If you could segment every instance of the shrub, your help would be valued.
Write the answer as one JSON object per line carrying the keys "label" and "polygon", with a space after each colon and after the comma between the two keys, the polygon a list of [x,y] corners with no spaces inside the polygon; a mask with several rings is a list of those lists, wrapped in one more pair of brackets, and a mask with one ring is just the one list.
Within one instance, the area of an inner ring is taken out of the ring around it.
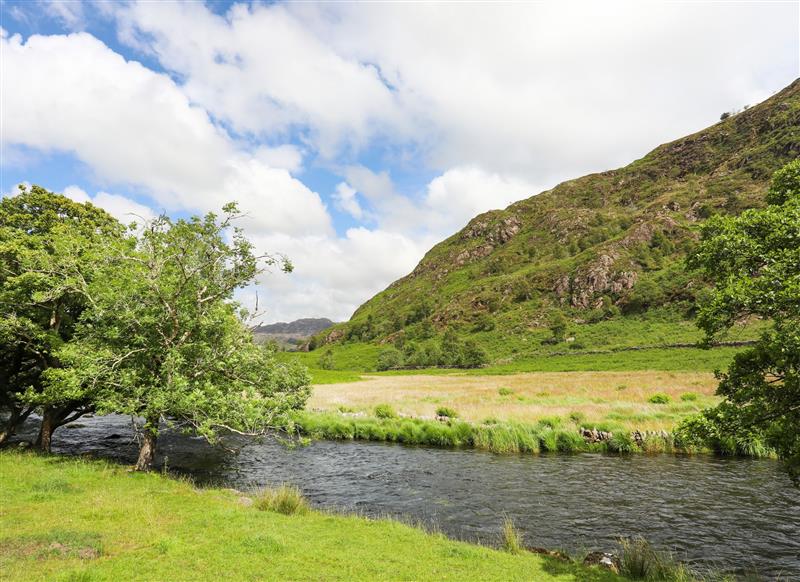
{"label": "shrub", "polygon": [[585,422],[586,418],[585,414],[579,411],[572,411],[569,415],[570,420],[572,420],[575,424],[580,426]]}
{"label": "shrub", "polygon": [[686,402],[695,401],[699,398],[698,397],[697,393],[693,392],[686,392],[682,394],[681,393],[680,399]]}
{"label": "shrub", "polygon": [[556,442],[558,451],[564,453],[571,453],[579,451],[583,448],[585,443],[582,437],[577,432],[570,430],[566,431],[558,431]]}
{"label": "shrub", "polygon": [[505,517],[502,528],[502,546],[505,551],[514,554],[518,554],[524,549],[522,536],[515,527],[513,522],[509,517]]}
{"label": "shrub", "polygon": [[473,331],[477,332],[484,331],[492,331],[495,327],[495,321],[489,314],[483,313],[477,318],[473,327]]}
{"label": "shrub", "polygon": [[260,491],[256,497],[254,504],[257,509],[264,511],[273,511],[287,515],[300,514],[304,514],[309,510],[307,501],[300,490],[296,486],[284,484],[276,488],[266,488]]}
{"label": "shrub", "polygon": [[502,387],[498,389],[498,394],[501,396],[507,396],[515,394],[513,393],[515,392],[511,389],[506,387]]}
{"label": "shrub", "polygon": [[454,409],[447,407],[441,406],[436,409],[436,416],[446,417],[452,419],[458,418],[458,413]]}
{"label": "shrub", "polygon": [[624,454],[636,452],[637,447],[635,442],[629,433],[623,431],[614,434],[611,439],[607,443],[608,451]]}
{"label": "shrub", "polygon": [[659,392],[655,393],[648,398],[648,402],[655,404],[668,404],[671,400],[670,396],[665,393]]}
{"label": "shrub", "polygon": [[392,419],[397,418],[397,414],[393,407],[387,404],[378,404],[374,409],[374,413],[375,417],[382,419]]}
{"label": "shrub", "polygon": [[476,368],[485,365],[488,361],[488,356],[484,349],[475,342],[471,340],[469,340],[464,343],[462,355],[462,366],[466,368]]}
{"label": "shrub", "polygon": [[397,349],[393,347],[389,347],[379,353],[376,367],[378,371],[382,371],[396,369],[403,366],[403,354]]}
{"label": "shrub", "polygon": [[539,432],[539,445],[541,450],[547,452],[556,452],[558,449],[558,436],[557,432],[550,428],[547,428]]}
{"label": "shrub", "polygon": [[548,326],[552,334],[552,340],[558,343],[563,342],[566,336],[568,323],[566,318],[562,312],[558,310],[553,310],[550,314]]}
{"label": "shrub", "polygon": [[620,574],[634,580],[661,581],[687,581],[693,579],[685,566],[676,561],[671,554],[657,551],[649,542],[642,538],[620,540],[621,553],[620,558]]}
{"label": "shrub", "polygon": [[335,363],[332,351],[327,349],[320,357],[318,361],[319,367],[324,370],[333,370],[335,366]]}

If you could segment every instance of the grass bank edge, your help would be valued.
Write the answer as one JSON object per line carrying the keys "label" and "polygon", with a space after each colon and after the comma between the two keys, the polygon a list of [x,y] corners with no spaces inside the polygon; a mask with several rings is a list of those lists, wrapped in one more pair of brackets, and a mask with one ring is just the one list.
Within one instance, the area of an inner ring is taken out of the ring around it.
{"label": "grass bank edge", "polygon": [[131,474],[124,467],[103,461],[50,456],[0,449],[0,470],[6,477],[0,485],[3,503],[0,513],[0,572],[14,580],[82,580],[151,579],[236,580],[256,576],[262,579],[390,579],[587,580],[602,582],[624,579],[609,572],[528,552],[513,554],[484,546],[457,541],[394,520],[335,514],[306,508],[301,511],[282,512],[256,492],[254,505],[241,503],[244,494],[228,489],[199,489],[186,480],[174,479],[157,474]]}
{"label": "grass bank edge", "polygon": [[[763,458],[776,458],[775,453],[756,437],[746,443],[702,433],[701,416],[691,417],[670,432],[647,432],[629,431],[617,426],[602,423],[591,427],[580,427],[579,423],[557,417],[542,418],[535,423],[489,419],[481,424],[450,418],[435,420],[399,417],[392,411],[386,412],[382,405],[377,407],[375,416],[356,416],[332,412],[303,412],[295,414],[294,419],[300,433],[313,439],[370,441],[452,448],[473,448],[499,454],[579,453],[583,452],[618,454],[709,454]],[[593,442],[586,441],[579,428],[612,434],[609,438]]]}

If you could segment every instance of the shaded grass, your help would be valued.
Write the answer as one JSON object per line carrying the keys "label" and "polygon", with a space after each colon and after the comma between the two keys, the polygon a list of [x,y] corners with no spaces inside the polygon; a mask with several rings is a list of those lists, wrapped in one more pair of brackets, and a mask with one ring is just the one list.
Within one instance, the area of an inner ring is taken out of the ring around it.
{"label": "shaded grass", "polygon": [[[0,460],[0,578],[11,580],[172,580],[486,580],[579,580],[607,582],[621,579],[609,573],[572,564],[558,564],[548,558],[525,552],[515,555],[430,534],[394,521],[335,515],[310,510],[303,514],[289,515],[242,506],[233,490],[197,489],[188,483],[153,474],[132,474],[111,463],[1,451]],[[70,491],[46,500],[31,499],[31,486],[57,478],[71,486]]]}

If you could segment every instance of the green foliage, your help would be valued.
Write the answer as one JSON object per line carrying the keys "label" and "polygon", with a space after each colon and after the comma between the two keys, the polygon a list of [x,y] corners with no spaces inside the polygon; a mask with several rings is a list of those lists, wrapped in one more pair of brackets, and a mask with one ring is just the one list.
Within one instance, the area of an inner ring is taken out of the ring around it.
{"label": "green foliage", "polygon": [[550,315],[548,326],[551,332],[553,340],[557,342],[563,342],[566,336],[567,328],[567,320],[564,315],[560,310],[553,310]]}
{"label": "green foliage", "polygon": [[697,393],[693,392],[684,392],[686,393],[682,393],[680,397],[681,401],[687,402],[691,402],[695,401],[699,398],[698,397]]}
{"label": "green foliage", "polygon": [[318,364],[320,369],[327,370],[333,370],[335,367],[335,363],[333,354],[332,350],[329,349],[324,351],[322,355],[320,356]]}
{"label": "green foliage", "polygon": [[660,392],[652,394],[648,399],[648,402],[655,404],[668,404],[671,400],[670,396],[665,393]]}
{"label": "green foliage", "polygon": [[479,332],[482,331],[491,331],[494,329],[496,324],[494,319],[489,313],[484,313],[479,315],[475,322],[473,326],[473,331]]}
{"label": "green foliage", "polygon": [[503,521],[502,530],[502,548],[507,552],[514,554],[518,554],[524,550],[524,544],[522,536],[517,530],[511,518],[505,517]]}
{"label": "green foliage", "polygon": [[637,445],[629,433],[625,431],[619,431],[614,433],[611,439],[607,443],[609,451],[617,453],[626,454],[632,453],[637,451]]}
{"label": "green foliage", "polygon": [[654,582],[690,582],[694,578],[684,565],[676,561],[672,555],[656,550],[645,538],[620,539],[620,573],[630,579],[635,580],[642,580]]}
{"label": "green foliage", "polygon": [[572,411],[569,415],[570,420],[577,425],[581,426],[586,420],[586,416],[583,412],[577,411]]}
{"label": "green foliage", "polygon": [[442,417],[446,417],[452,419],[458,418],[458,413],[454,409],[449,407],[441,406],[436,409],[436,415]]}
{"label": "green foliage", "polygon": [[307,501],[297,486],[284,484],[276,488],[266,488],[259,491],[255,497],[254,506],[258,509],[264,511],[271,511],[287,515],[302,515],[308,512],[309,509]]}
{"label": "green foliage", "polygon": [[498,390],[498,394],[501,396],[509,396],[514,394],[514,392],[512,389],[505,387],[500,387]]}
{"label": "green foliage", "polygon": [[21,188],[18,195],[0,199],[0,411],[9,413],[9,432],[13,432],[15,422],[22,420],[36,407],[40,407],[55,427],[93,409],[95,386],[78,384],[61,390],[48,381],[45,371],[67,365],[58,355],[58,351],[79,342],[75,337],[76,326],[90,304],[80,288],[101,276],[97,268],[107,254],[106,248],[122,241],[124,227],[106,212],[90,204],[80,204],[38,186]]}
{"label": "green foliage", "polygon": [[726,398],[706,419],[716,424],[721,435],[718,444],[748,442],[752,434],[763,434],[769,446],[774,447],[785,461],[792,477],[800,479],[800,160],[795,160],[776,173],[768,195],[769,207],[745,211],[739,217],[715,216],[702,226],[702,241],[689,264],[715,282],[714,291],[700,309],[698,323],[710,341],[742,318],[756,316],[772,322],[772,327],[762,335],[756,346],[736,356],[725,374],[720,374],[718,394]]}
{"label": "green foliage", "polygon": [[402,368],[404,361],[403,353],[393,347],[387,347],[381,351],[378,357],[376,367],[378,371],[382,371]]}
{"label": "green foliage", "polygon": [[383,419],[390,419],[397,418],[397,414],[393,407],[388,404],[378,404],[374,409],[374,414],[376,418]]}
{"label": "green foliage", "polygon": [[[51,389],[68,392],[87,385],[98,388],[93,402],[100,413],[116,413],[145,418],[143,443],[154,447],[161,419],[180,423],[214,443],[221,428],[255,435],[290,424],[288,413],[303,407],[309,394],[307,371],[296,365],[278,363],[268,346],[257,346],[243,319],[246,315],[232,300],[234,290],[249,284],[265,264],[280,264],[286,272],[292,268],[284,258],[255,257],[252,246],[240,229],[232,227],[237,208],[229,204],[221,221],[214,214],[174,222],[164,215],[145,225],[140,234],[117,243],[108,240],[105,260],[95,263],[96,275],[91,281],[78,280],[79,291],[93,307],[84,313],[75,330],[77,341],[61,347],[57,357],[71,368],[47,370]],[[144,468],[151,462],[144,445],[138,468]]]}

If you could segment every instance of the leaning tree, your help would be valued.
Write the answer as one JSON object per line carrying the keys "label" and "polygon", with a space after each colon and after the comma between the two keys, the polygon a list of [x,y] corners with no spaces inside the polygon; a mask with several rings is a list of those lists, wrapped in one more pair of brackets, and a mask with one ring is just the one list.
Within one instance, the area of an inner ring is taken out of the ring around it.
{"label": "leaning tree", "polygon": [[800,160],[796,160],[775,173],[768,195],[766,208],[747,210],[737,217],[715,216],[703,225],[701,244],[691,259],[691,265],[708,275],[715,283],[714,290],[699,312],[699,324],[710,340],[744,318],[759,317],[772,323],[754,347],[737,355],[726,373],[720,375],[719,393],[725,400],[714,409],[706,412],[705,417],[719,434],[744,440],[761,434],[786,462],[791,475],[796,479],[800,478]]}
{"label": "leaning tree", "polygon": [[124,230],[119,222],[103,210],[88,203],[81,204],[37,186],[22,187],[17,195],[0,199],[0,407],[7,419],[0,433],[0,443],[6,440],[31,413],[38,409],[42,414],[42,423],[37,445],[49,451],[53,431],[58,427],[77,418],[92,409],[91,397],[79,388],[69,393],[44,392],[47,370],[62,366],[56,352],[73,340],[76,323],[88,306],[82,287],[92,280],[98,258],[110,241],[121,241]]}
{"label": "leaning tree", "polygon": [[291,263],[280,257],[256,255],[252,245],[233,223],[237,215],[236,205],[226,205],[222,219],[213,214],[174,221],[164,215],[142,226],[134,248],[121,243],[107,254],[107,262],[100,267],[104,275],[85,285],[84,294],[93,307],[80,321],[76,331],[77,340],[60,351],[58,356],[71,365],[49,373],[50,386],[55,390],[91,389],[99,413],[121,413],[142,419],[137,470],[148,470],[153,463],[159,432],[166,425],[192,430],[213,442],[223,430],[255,435],[292,425],[290,411],[304,407],[310,391],[307,371],[297,365],[278,362],[270,349],[257,346],[243,319],[245,314],[233,300],[234,291],[252,282],[261,270],[272,264],[291,271]]}

